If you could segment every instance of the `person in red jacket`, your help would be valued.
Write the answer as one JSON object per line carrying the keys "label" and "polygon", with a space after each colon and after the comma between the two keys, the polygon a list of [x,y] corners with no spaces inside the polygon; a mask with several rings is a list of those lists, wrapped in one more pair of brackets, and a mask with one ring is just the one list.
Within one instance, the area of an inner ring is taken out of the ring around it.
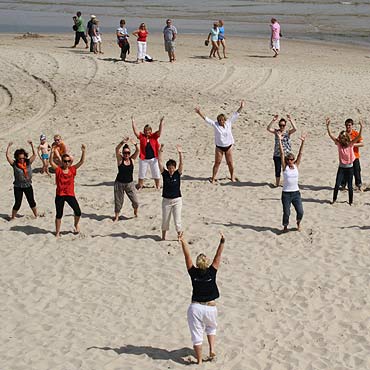
{"label": "person in red jacket", "polygon": [[150,125],[145,125],[143,131],[144,132],[139,132],[135,124],[134,118],[132,115],[132,126],[135,136],[139,139],[140,143],[139,168],[138,184],[135,186],[138,190],[142,189],[144,185],[144,179],[146,175],[148,167],[149,165],[151,172],[152,177],[154,180],[156,189],[160,189],[160,172],[158,164],[158,153],[160,146],[158,140],[162,133],[164,117],[161,117],[159,127],[157,131],[153,133]]}

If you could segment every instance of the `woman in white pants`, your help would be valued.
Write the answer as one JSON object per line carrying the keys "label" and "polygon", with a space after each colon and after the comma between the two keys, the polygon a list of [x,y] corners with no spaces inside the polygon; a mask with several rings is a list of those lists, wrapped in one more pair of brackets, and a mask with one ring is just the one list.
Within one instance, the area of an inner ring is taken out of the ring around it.
{"label": "woman in white pants", "polygon": [[162,145],[159,151],[158,162],[159,168],[163,178],[162,205],[162,240],[165,240],[167,231],[169,230],[169,226],[171,215],[172,214],[174,219],[175,227],[179,238],[182,232],[181,225],[181,218],[182,200],[180,188],[181,184],[181,178],[183,167],[183,160],[182,149],[180,145],[177,145],[177,149],[179,157],[179,165],[177,170],[176,167],[176,160],[171,159],[166,162],[167,171],[163,165],[162,154],[164,145]]}
{"label": "woman in white pants", "polygon": [[133,35],[137,37],[137,62],[141,61],[144,62],[146,53],[147,45],[146,40],[149,33],[146,28],[146,27],[145,23],[141,23],[138,30],[134,31]]}
{"label": "woman in white pants", "polygon": [[196,260],[196,268],[193,264],[188,246],[185,241],[183,235],[180,235],[180,240],[185,259],[186,267],[191,278],[193,289],[191,303],[188,309],[187,315],[189,328],[191,333],[192,341],[198,364],[202,364],[202,344],[204,331],[206,333],[209,345],[209,356],[208,360],[212,360],[216,357],[215,350],[215,340],[217,324],[217,309],[215,300],[220,296],[216,282],[216,276],[220,263],[225,241],[224,235],[221,232],[221,238],[211,266],[208,257],[203,254],[199,254]]}

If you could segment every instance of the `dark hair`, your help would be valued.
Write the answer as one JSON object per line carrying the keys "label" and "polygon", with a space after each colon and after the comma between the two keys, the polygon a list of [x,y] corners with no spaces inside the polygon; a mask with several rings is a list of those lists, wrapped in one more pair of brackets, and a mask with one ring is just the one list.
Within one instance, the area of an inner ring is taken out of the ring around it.
{"label": "dark hair", "polygon": [[279,124],[282,122],[286,123],[286,120],[283,118],[282,118],[279,120]]}
{"label": "dark hair", "polygon": [[63,160],[68,157],[70,158],[70,155],[66,153],[65,153],[61,156],[62,160]]}
{"label": "dark hair", "polygon": [[176,169],[176,165],[177,165],[175,160],[171,159],[167,161],[166,164],[167,169],[169,166],[174,166]]}
{"label": "dark hair", "polygon": [[349,124],[353,125],[354,123],[353,119],[349,118],[345,120],[345,124]]}
{"label": "dark hair", "polygon": [[27,165],[29,163],[28,154],[22,147],[21,149],[19,149],[15,150],[14,154],[14,158],[17,163],[18,161],[18,156],[22,154],[25,156],[25,161]]}
{"label": "dark hair", "polygon": [[129,149],[129,145],[127,143],[123,145],[122,150],[127,149]]}
{"label": "dark hair", "polygon": [[80,17],[82,13],[79,11],[75,14],[79,17]]}
{"label": "dark hair", "polygon": [[123,19],[121,19],[120,22],[120,24],[126,24],[125,20]]}
{"label": "dark hair", "polygon": [[276,18],[271,18],[271,23],[273,23],[277,22]]}

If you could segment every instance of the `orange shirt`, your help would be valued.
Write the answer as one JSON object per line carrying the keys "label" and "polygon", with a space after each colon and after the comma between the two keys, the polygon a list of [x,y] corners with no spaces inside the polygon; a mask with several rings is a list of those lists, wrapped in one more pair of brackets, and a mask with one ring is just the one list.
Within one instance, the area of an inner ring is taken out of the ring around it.
{"label": "orange shirt", "polygon": [[[355,139],[359,134],[356,130],[352,130],[350,136],[351,140]],[[353,150],[354,150],[355,158],[360,158],[359,148],[355,146],[354,145]],[[362,136],[358,142],[359,143],[363,142]]]}

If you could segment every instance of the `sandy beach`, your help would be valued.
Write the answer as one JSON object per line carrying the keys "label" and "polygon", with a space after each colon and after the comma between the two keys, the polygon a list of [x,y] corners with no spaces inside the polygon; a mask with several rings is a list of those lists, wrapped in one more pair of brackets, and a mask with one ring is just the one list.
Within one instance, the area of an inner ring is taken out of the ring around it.
{"label": "sandy beach", "polygon": [[[157,129],[161,115],[165,117],[163,134],[159,141],[165,144],[164,159],[177,158],[175,144],[182,144],[184,151],[184,172],[182,182],[183,207],[182,222],[194,258],[200,251],[212,256],[218,244],[219,230],[225,234],[226,245],[217,281],[221,295],[218,304],[217,361],[201,365],[208,369],[257,370],[370,370],[369,268],[370,192],[354,192],[354,206],[349,207],[347,192],[340,192],[336,205],[330,204],[338,163],[337,149],[326,133],[325,116],[331,117],[333,134],[343,130],[345,118],[365,119],[361,152],[362,177],[366,188],[370,185],[369,117],[370,113],[369,49],[317,42],[282,41],[282,55],[273,59],[266,39],[227,38],[229,59],[208,60],[209,50],[200,36],[178,36],[176,63],[169,64],[160,33],[148,37],[148,53],[156,60],[152,63],[136,64],[136,46],[132,36],[129,62],[120,61],[114,34],[103,34],[103,55],[95,56],[82,47],[72,50],[73,35],[45,35],[39,38],[20,38],[16,35],[0,35],[0,114],[2,133],[0,137],[1,158],[0,217],[0,320],[0,368],[4,370],[57,370],[180,369],[194,358],[186,314],[191,295],[191,284],[172,222],[167,241],[161,241],[161,192],[154,189],[150,178],[139,195],[139,217],[134,219],[130,203],[125,199],[122,220],[113,225],[113,184],[117,173],[115,147],[123,136],[133,136],[130,118],[133,114],[140,130],[148,123]],[[54,133],[61,134],[75,158],[79,159],[82,142],[87,146],[86,164],[77,171],[76,194],[82,210],[81,234],[72,234],[73,214],[67,205],[62,224],[62,237],[58,240],[54,237],[55,180],[39,173],[41,160],[34,162],[33,183],[38,210],[44,216],[34,220],[25,198],[17,220],[7,221],[13,204],[13,172],[5,158],[7,142],[14,141],[13,149],[29,147],[26,141],[31,138],[36,145],[42,132],[51,144]],[[305,211],[301,232],[294,231],[296,214],[292,208],[289,233],[281,234],[281,188],[274,188],[273,136],[265,129],[274,114],[291,115],[297,122],[298,132],[292,136],[293,150],[297,153],[300,133],[308,133],[300,170],[300,187]],[[230,114],[238,108],[241,98],[247,104],[232,130],[235,138],[234,157],[238,183],[229,182],[226,162],[221,164],[218,185],[208,183],[214,159],[214,133],[193,111],[197,105],[212,119],[219,113]],[[134,175],[137,180],[138,165],[136,161]]]}

